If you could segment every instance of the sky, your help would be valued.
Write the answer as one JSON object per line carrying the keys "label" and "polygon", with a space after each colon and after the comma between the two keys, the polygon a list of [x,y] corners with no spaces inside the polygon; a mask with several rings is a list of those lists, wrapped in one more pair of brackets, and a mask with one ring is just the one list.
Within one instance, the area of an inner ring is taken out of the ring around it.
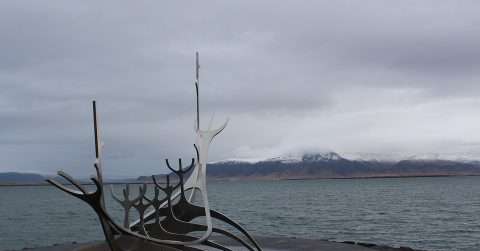
{"label": "sky", "polygon": [[335,1],[95,1],[26,1],[6,0],[0,3],[0,171],[35,172],[49,174],[61,169],[79,177],[93,174],[92,164],[94,159],[91,100],[97,100],[104,151],[104,170],[107,177],[126,177],[165,172],[164,159],[191,158],[194,152],[194,53],[200,52],[200,87],[201,121],[204,128],[221,124],[228,117],[229,125],[214,141],[210,149],[210,160],[237,159],[257,159],[311,152],[334,151],[348,158],[372,158],[387,159],[431,157],[454,159],[480,159],[480,2],[475,0]]}

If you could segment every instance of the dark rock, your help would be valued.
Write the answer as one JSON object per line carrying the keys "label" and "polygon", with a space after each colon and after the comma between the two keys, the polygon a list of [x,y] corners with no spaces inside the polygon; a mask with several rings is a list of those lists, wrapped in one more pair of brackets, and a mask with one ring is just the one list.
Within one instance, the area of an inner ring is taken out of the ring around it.
{"label": "dark rock", "polygon": [[373,247],[378,246],[376,244],[368,243],[357,242],[356,244],[361,246],[368,247]]}

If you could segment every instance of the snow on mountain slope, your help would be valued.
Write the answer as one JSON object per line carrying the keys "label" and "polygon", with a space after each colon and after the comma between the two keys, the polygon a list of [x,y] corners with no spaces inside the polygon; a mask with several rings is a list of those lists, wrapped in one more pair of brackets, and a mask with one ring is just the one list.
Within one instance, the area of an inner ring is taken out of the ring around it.
{"label": "snow on mountain slope", "polygon": [[297,163],[305,161],[309,162],[320,161],[330,161],[341,160],[345,159],[338,154],[334,152],[327,152],[323,153],[312,153],[296,154],[292,154],[264,159],[259,158],[241,159],[240,158],[236,159],[228,159],[219,161],[211,162],[211,164],[226,163],[250,163],[269,162],[292,163]]}
{"label": "snow on mountain slope", "polygon": [[478,158],[474,156],[465,154],[449,154],[427,153],[412,155],[401,154],[397,153],[383,154],[354,152],[356,153],[345,153],[341,155],[335,152],[328,152],[287,154],[270,158],[235,158],[212,162],[210,163],[248,163],[252,164],[262,162],[298,163],[302,162],[331,161],[346,160],[376,162],[398,162],[403,160],[416,161],[440,161],[444,160],[449,161],[461,162],[465,163],[478,162]]}

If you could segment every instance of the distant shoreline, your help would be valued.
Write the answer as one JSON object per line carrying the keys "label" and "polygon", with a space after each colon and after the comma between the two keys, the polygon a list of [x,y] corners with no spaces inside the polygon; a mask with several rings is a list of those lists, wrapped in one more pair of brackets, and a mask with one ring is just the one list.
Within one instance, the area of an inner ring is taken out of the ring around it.
{"label": "distant shoreline", "polygon": [[[0,187],[27,187],[46,186],[52,186],[48,183],[36,183],[34,184],[0,184]],[[128,184],[153,184],[153,182],[104,182],[104,185],[109,185]],[[94,183],[78,183],[81,185],[90,186],[94,185]],[[71,184],[67,184],[65,185],[69,185]],[[158,182],[161,183],[162,185],[162,182]]]}
{"label": "distant shoreline", "polygon": [[454,174],[450,175],[446,174],[441,174],[437,175],[408,175],[388,176],[389,175],[381,176],[371,176],[351,177],[341,177],[321,178],[289,178],[284,180],[307,180],[328,179],[385,179],[404,178],[423,178],[434,177],[432,178],[439,177],[465,177],[476,176],[480,176],[480,174],[470,174],[462,175]]}
{"label": "distant shoreline", "polygon": [[[412,178],[429,178],[452,177],[465,177],[480,176],[479,174],[475,174],[457,175],[440,174],[438,175],[415,175],[379,176],[371,176],[349,177],[318,177],[306,178],[308,177],[300,178],[263,178],[259,177],[255,178],[251,177],[243,177],[221,178],[211,178],[208,180],[212,182],[231,181],[292,181],[299,180],[297,181],[308,180],[341,180],[364,179],[389,179]],[[48,183],[34,183],[30,184],[0,184],[0,187],[35,187],[52,186]],[[131,184],[135,185],[144,184],[153,184],[153,182],[143,182],[140,181],[136,182],[105,182],[104,185],[112,185]],[[82,185],[90,186],[95,185],[92,183],[79,183]]]}
{"label": "distant shoreline", "polygon": [[[434,159],[409,159],[396,161],[354,160],[347,159],[333,152],[328,153],[306,154],[293,158],[275,158],[253,163],[238,161],[216,162],[208,164],[207,178],[209,181],[260,180],[308,180],[331,179],[368,179],[391,178],[434,177],[480,176],[480,161],[461,161]],[[66,182],[61,177],[30,173],[6,172],[0,174],[0,187],[11,186],[47,186],[46,178],[51,178],[59,182]],[[150,175],[128,178],[110,178],[104,184],[137,184],[152,183]],[[93,182],[85,177],[77,181],[87,186]],[[155,174],[163,181],[166,174]]]}

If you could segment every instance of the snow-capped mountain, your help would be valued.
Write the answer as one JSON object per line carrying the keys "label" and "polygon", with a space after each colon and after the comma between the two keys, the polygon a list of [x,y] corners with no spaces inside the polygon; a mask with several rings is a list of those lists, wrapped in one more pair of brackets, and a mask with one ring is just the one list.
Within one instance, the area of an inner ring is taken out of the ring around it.
{"label": "snow-capped mountain", "polygon": [[344,159],[343,157],[342,157],[338,154],[334,152],[328,152],[324,153],[320,153],[312,154],[313,153],[305,154],[304,153],[302,161],[312,161],[310,162],[317,161],[336,161]]}
{"label": "snow-capped mountain", "polygon": [[331,161],[343,159],[340,155],[334,152],[325,152],[323,153],[314,153],[294,154],[290,154],[269,158],[244,158],[246,159],[239,158],[235,158],[212,162],[210,164],[233,163],[250,163],[252,164],[262,162],[269,162],[292,163],[308,162],[319,161]]}
{"label": "snow-capped mountain", "polygon": [[352,178],[385,177],[424,176],[478,175],[480,175],[480,161],[467,160],[449,160],[443,159],[439,156],[430,156],[426,155],[409,157],[395,160],[386,158],[364,159],[354,159],[346,158],[334,152],[292,154],[264,159],[253,159],[243,160],[241,159],[222,161],[210,163],[207,172],[210,177],[222,179],[303,179],[326,178]]}
{"label": "snow-capped mountain", "polygon": [[341,154],[347,159],[361,161],[373,161],[392,162],[396,162],[404,160],[432,161],[439,160],[443,160],[463,162],[473,162],[478,161],[479,158],[476,155],[467,153],[423,153],[419,154],[391,153],[381,153],[355,152],[349,152]]}

